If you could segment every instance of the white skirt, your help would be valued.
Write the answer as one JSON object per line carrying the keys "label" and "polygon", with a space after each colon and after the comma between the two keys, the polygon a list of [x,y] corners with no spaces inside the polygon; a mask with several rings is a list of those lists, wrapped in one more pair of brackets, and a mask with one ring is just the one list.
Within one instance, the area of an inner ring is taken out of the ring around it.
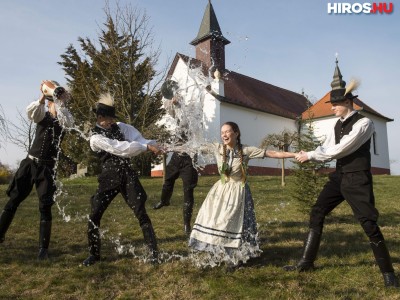
{"label": "white skirt", "polygon": [[193,227],[189,242],[189,246],[194,250],[211,252],[219,254],[215,252],[225,252],[220,255],[224,260],[236,262],[240,260],[244,262],[251,257],[256,257],[260,255],[261,251],[259,247],[253,199],[248,185],[242,186],[242,182],[236,181],[229,181],[224,184],[219,180],[211,189],[203,203],[200,209]]}

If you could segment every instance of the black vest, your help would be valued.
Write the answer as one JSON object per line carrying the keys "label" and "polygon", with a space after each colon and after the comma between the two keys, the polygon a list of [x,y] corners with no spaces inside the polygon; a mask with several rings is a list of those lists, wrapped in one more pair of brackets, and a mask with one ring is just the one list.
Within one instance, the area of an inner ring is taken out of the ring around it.
{"label": "black vest", "polygon": [[[370,141],[370,139],[362,145],[354,152],[342,158],[337,159],[336,168],[339,171],[344,173],[348,172],[352,172],[366,170],[370,170],[371,166]],[[351,132],[353,126],[356,122],[365,117],[356,112],[342,123],[339,119],[335,126],[335,141],[337,145],[343,137]]]}
{"label": "black vest", "polygon": [[61,142],[64,135],[64,132],[57,118],[53,118],[49,112],[46,112],[44,119],[37,123],[35,135],[34,140],[28,153],[33,156],[42,160],[55,160],[57,157]]}
{"label": "black vest", "polygon": [[[109,130],[104,129],[97,126],[91,130],[93,133],[100,134],[106,137],[111,139],[115,139],[119,141],[125,141],[125,138],[118,125],[117,124],[113,124]],[[127,164],[130,162],[129,158],[122,158],[118,156],[112,154],[102,150],[98,152],[97,153],[97,154],[101,161],[103,165],[107,162],[108,163],[112,163],[120,165]]]}

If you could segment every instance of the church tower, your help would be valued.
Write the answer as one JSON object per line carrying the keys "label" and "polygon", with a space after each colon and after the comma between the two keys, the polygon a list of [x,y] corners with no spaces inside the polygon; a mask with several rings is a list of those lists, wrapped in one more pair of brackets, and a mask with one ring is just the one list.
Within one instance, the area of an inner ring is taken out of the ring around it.
{"label": "church tower", "polygon": [[204,63],[213,72],[217,69],[221,71],[225,70],[225,46],[231,42],[222,35],[220,27],[210,0],[209,1],[205,11],[199,31],[197,37],[189,44],[195,46],[196,52],[196,58]]}

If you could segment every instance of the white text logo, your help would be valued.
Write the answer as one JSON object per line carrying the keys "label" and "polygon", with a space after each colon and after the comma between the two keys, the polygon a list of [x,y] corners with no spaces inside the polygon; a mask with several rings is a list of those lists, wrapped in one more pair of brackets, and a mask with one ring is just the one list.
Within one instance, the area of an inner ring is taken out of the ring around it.
{"label": "white text logo", "polygon": [[376,13],[385,14],[392,14],[394,7],[392,2],[377,2],[369,3],[327,3],[327,10],[328,14],[361,14],[359,13],[368,14],[378,14]]}

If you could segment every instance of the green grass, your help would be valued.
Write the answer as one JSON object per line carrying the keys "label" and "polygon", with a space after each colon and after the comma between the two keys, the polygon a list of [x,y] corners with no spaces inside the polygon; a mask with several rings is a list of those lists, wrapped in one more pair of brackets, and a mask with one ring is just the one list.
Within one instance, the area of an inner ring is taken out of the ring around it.
{"label": "green grass", "polygon": [[[367,238],[345,202],[339,206],[327,219],[317,263],[318,270],[308,273],[284,272],[282,266],[295,262],[301,256],[303,240],[307,232],[308,216],[300,213],[296,205],[290,198],[291,178],[287,177],[287,187],[281,188],[280,177],[252,176],[249,180],[255,204],[263,254],[258,258],[249,261],[245,267],[229,273],[225,267],[199,269],[187,258],[189,253],[182,223],[182,185],[179,179],[170,206],[156,211],[150,207],[159,200],[162,183],[161,179],[144,178],[140,179],[148,194],[147,208],[155,229],[164,262],[157,266],[153,266],[138,258],[144,251],[142,233],[133,214],[120,196],[115,199],[103,216],[101,228],[106,231],[103,239],[102,252],[103,261],[89,268],[79,266],[87,256],[86,222],[89,211],[89,200],[98,185],[95,177],[63,181],[60,195],[57,199],[58,206],[53,207],[53,232],[50,247],[50,261],[37,262],[39,217],[38,202],[35,191],[22,203],[8,232],[4,243],[0,245],[0,299],[317,299],[400,299],[400,290],[384,289],[381,273],[374,262]],[[381,214],[379,222],[392,255],[395,271],[400,270],[400,233],[398,227],[400,220],[400,176],[375,176],[376,205]],[[219,177],[201,177],[195,192],[195,216],[209,189]],[[2,208],[7,200],[4,193],[8,186],[0,185],[0,207]],[[126,251],[116,251],[117,244]],[[126,250],[134,247],[135,255]],[[63,215],[70,217],[68,223]]]}

